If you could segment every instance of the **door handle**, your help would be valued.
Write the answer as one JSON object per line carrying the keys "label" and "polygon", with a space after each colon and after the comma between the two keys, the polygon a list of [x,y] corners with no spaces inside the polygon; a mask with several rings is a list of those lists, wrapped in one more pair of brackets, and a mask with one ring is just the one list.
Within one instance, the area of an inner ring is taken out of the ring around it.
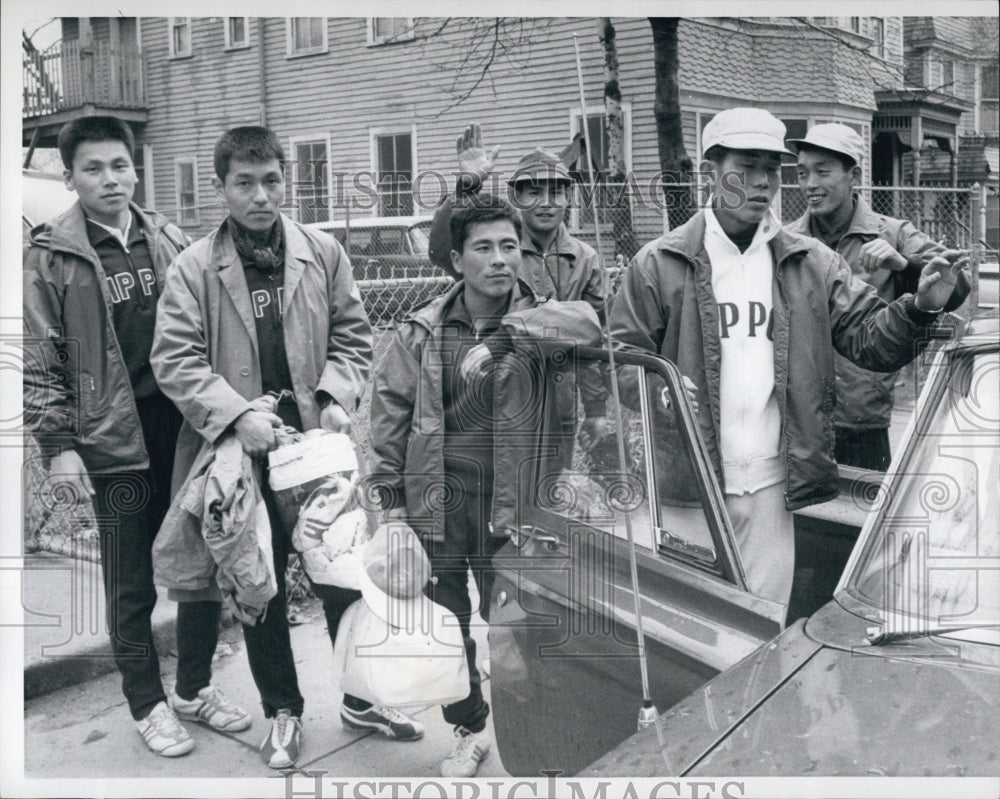
{"label": "door handle", "polygon": [[530,541],[532,540],[544,545],[547,550],[554,551],[558,549],[561,542],[559,538],[553,534],[545,532],[536,526],[530,524],[528,525],[522,525],[516,530],[511,530],[509,534],[512,542],[516,548],[521,549]]}

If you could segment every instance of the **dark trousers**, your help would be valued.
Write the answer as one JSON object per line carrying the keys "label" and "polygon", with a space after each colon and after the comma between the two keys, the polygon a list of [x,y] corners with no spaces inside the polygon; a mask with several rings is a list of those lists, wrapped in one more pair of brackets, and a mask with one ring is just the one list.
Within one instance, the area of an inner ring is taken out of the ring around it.
{"label": "dark trousers", "polygon": [[488,622],[489,601],[494,577],[492,557],[504,543],[504,539],[490,536],[488,529],[492,497],[467,493],[459,506],[445,512],[446,541],[425,543],[432,567],[432,581],[425,590],[432,600],[452,612],[459,622],[465,648],[470,680],[470,695],[463,700],[443,707],[444,720],[450,724],[464,727],[472,732],[480,732],[485,728],[490,709],[481,691],[481,676],[476,667],[476,644],[469,631],[473,612],[468,587],[468,573],[471,569],[480,597],[478,609],[483,619]]}
{"label": "dark trousers", "polygon": [[[291,548],[291,531],[285,527],[264,470],[261,487],[271,527],[274,564],[278,593],[268,604],[263,618],[254,625],[243,625],[244,637],[251,671],[260,695],[265,717],[273,718],[279,709],[289,709],[293,715],[302,716],[304,701],[299,689],[287,617],[286,584],[285,575]],[[362,596],[359,591],[315,583],[310,579],[312,590],[322,602],[331,644],[335,642],[340,620],[347,608]],[[371,704],[352,695],[344,695],[344,704],[355,710],[366,710]],[[289,413],[286,423],[297,427],[297,413]]]}
{"label": "dark trousers", "polygon": [[837,426],[835,430],[836,440],[835,457],[838,464],[879,471],[887,471],[891,460],[890,444],[887,428],[857,429]]}
{"label": "dark trousers", "polygon": [[[153,581],[152,546],[169,504],[174,450],[182,416],[166,398],[159,396],[136,401],[150,463],[147,470],[90,475],[95,492],[94,503],[100,537],[100,554],[112,651],[133,719],[143,719],[165,697],[152,633],[151,616],[157,597]],[[211,660],[217,645],[220,602],[193,602],[178,604],[177,633],[178,655],[177,690],[184,698],[191,698],[211,681]]]}

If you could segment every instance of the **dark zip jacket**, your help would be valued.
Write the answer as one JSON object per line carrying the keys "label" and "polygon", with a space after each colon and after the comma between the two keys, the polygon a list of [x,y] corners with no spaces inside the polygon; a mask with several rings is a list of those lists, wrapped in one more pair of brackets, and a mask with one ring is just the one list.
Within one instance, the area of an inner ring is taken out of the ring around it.
{"label": "dark zip jacket", "polygon": [[[129,376],[113,326],[113,306],[103,267],[88,238],[83,208],[78,201],[60,216],[33,229],[23,264],[23,303],[24,345],[23,396],[25,424],[48,456],[69,448],[77,450],[89,472],[112,472],[147,468],[148,457]],[[143,230],[154,267],[157,290],[162,291],[166,269],[188,242],[186,235],[162,216],[131,206]]]}

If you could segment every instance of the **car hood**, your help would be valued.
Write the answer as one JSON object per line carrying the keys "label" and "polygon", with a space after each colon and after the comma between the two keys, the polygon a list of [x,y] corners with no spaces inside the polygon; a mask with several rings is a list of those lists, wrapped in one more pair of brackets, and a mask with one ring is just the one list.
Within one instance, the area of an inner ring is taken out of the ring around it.
{"label": "car hood", "polygon": [[586,769],[578,776],[630,776],[634,777],[714,775],[773,776],[881,775],[894,776],[995,776],[1000,766],[1000,670],[978,651],[971,659],[963,656],[964,643],[954,647],[927,640],[885,647],[870,647],[863,641],[866,622],[831,603],[805,624],[800,620],[780,636],[664,713],[660,727],[642,730]]}

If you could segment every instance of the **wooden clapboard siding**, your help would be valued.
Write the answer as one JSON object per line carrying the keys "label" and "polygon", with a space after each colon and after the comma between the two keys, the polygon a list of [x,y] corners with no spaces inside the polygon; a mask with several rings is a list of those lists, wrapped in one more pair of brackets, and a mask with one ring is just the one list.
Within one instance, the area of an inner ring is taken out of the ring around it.
{"label": "wooden clapboard siding", "polygon": [[[442,19],[417,18],[414,41],[368,46],[366,18],[327,18],[327,52],[289,58],[286,18],[263,19],[267,122],[293,156],[292,141],[313,138],[328,141],[331,169],[349,175],[372,171],[371,136],[373,129],[416,133],[416,170],[444,174],[450,186],[456,165],[455,139],[470,120],[481,123],[487,145],[501,145],[497,175],[511,175],[519,158],[538,144],[558,151],[572,140],[571,115],[580,108],[572,35],[578,35],[589,110],[603,106],[603,57],[595,18],[540,19],[526,25],[525,41],[509,60],[498,59],[490,75],[464,102],[452,108],[447,90],[462,59],[474,20],[453,18],[438,37],[421,38],[442,25]],[[858,78],[862,66],[851,49],[835,47],[827,35],[798,28],[791,34],[764,20],[682,19],[679,30],[680,81],[684,143],[689,155],[697,164],[698,111],[713,113],[736,104],[766,105],[782,117],[802,117],[804,108],[814,115],[824,108],[831,118],[871,122],[872,87]],[[199,199],[205,206],[194,232],[204,233],[223,216],[210,188],[212,146],[223,129],[260,121],[260,20],[249,19],[250,48],[224,50],[224,18],[192,18],[192,57],[169,59],[167,18],[142,18],[142,41],[148,64],[149,121],[142,140],[152,145],[157,205],[168,211],[175,205],[174,159],[193,156],[198,159]],[[653,102],[654,86],[652,35],[646,18],[615,18],[622,98],[631,110],[631,169],[643,188],[659,170]],[[635,212],[639,236],[656,235],[662,228],[662,210],[648,206]],[[435,179],[424,182],[424,201],[434,199],[441,188]],[[886,32],[896,48],[900,28],[897,20]],[[849,82],[836,78],[839,73],[853,76]]]}

